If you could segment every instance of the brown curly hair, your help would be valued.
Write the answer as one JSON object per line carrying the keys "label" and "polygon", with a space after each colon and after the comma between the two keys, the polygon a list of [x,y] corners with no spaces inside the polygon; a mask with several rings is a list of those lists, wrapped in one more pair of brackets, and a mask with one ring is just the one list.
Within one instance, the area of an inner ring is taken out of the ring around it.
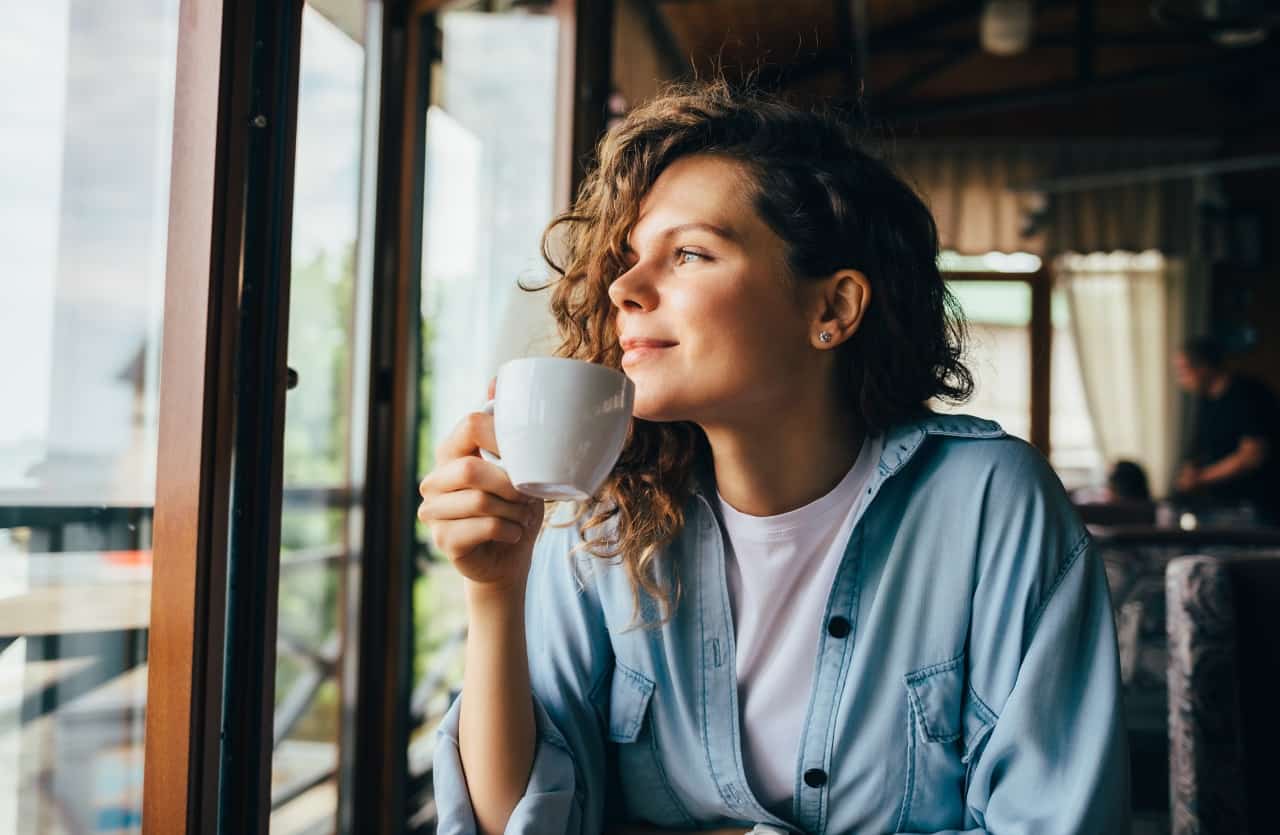
{"label": "brown curly hair", "polygon": [[[613,126],[598,144],[596,165],[584,181],[572,209],[553,220],[543,236],[542,255],[553,270],[551,308],[562,339],[556,355],[620,368],[621,354],[608,287],[627,269],[624,246],[648,189],[674,160],[692,154],[716,155],[741,163],[752,182],[752,206],[787,246],[787,262],[795,280],[824,278],[845,267],[860,270],[873,285],[872,301],[856,334],[837,349],[836,371],[845,398],[870,434],[925,413],[931,397],[960,403],[971,394],[974,381],[961,361],[963,322],[937,268],[938,240],[935,223],[925,204],[888,166],[865,150],[855,128],[835,112],[802,110],[758,91],[734,88],[721,80],[671,86]],[[678,535],[685,521],[684,507],[693,492],[695,463],[709,451],[702,430],[691,422],[659,423],[636,418],[617,465],[593,502],[579,509],[585,550],[600,558],[620,558],[631,581],[639,614],[644,592],[658,603],[665,623],[681,596],[679,578],[673,574],[666,588],[656,569],[656,556]]]}

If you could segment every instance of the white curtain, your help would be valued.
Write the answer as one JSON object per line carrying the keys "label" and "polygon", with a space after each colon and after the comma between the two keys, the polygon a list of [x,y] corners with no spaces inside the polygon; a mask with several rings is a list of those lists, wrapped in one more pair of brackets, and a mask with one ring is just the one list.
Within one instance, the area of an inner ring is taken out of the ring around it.
{"label": "white curtain", "polygon": [[1137,461],[1145,468],[1154,495],[1165,495],[1176,465],[1182,417],[1181,398],[1172,378],[1170,360],[1187,335],[1187,326],[1199,304],[1198,281],[1184,259],[1166,258],[1154,250],[1137,255],[1124,252],[1062,255],[1055,261],[1055,279],[1065,290],[1088,405],[1101,451],[1109,465],[1122,458]]}

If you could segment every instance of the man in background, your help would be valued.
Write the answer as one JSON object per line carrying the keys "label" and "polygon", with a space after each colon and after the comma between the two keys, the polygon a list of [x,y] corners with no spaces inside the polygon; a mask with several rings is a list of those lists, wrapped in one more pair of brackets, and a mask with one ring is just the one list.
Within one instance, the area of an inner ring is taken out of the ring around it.
{"label": "man in background", "polygon": [[1196,421],[1191,446],[1175,482],[1176,491],[1183,497],[1218,506],[1251,505],[1262,521],[1280,522],[1280,486],[1277,482],[1277,447],[1280,412],[1270,391],[1258,381],[1230,373],[1224,369],[1222,348],[1212,338],[1202,337],[1189,341],[1173,361],[1179,387],[1197,397]]}

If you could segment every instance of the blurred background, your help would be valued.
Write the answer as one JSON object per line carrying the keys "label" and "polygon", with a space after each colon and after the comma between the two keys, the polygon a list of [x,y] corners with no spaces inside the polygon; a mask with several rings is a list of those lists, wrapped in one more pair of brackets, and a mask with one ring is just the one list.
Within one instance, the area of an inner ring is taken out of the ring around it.
{"label": "blurred background", "polygon": [[[443,434],[484,400],[486,382],[504,359],[554,350],[545,296],[517,289],[547,276],[538,245],[547,222],[567,205],[602,130],[673,80],[722,76],[809,104],[845,108],[864,124],[869,148],[894,164],[934,209],[944,247],[940,265],[970,324],[976,396],[959,410],[993,419],[1046,454],[1102,546],[1115,601],[1133,756],[1135,832],[1257,832],[1273,766],[1262,676],[1277,669],[1280,532],[1274,525],[1280,349],[1280,6],[1264,0],[498,0],[475,2],[369,0],[4,0],[0,43],[0,575],[0,833],[434,832],[429,768],[435,726],[459,684],[465,625],[457,578],[412,517],[417,484]],[[1205,636],[1194,593],[1177,594],[1166,572],[1193,556],[1220,573],[1229,629]],[[1202,475],[1230,457],[1250,486],[1233,492],[1185,480],[1188,461]],[[1196,678],[1201,640],[1227,654],[1211,676]]]}

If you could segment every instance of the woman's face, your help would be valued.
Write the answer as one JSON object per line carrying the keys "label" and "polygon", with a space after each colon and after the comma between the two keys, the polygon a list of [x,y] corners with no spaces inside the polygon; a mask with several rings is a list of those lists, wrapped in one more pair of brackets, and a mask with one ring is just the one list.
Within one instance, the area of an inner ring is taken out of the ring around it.
{"label": "woman's face", "polygon": [[813,320],[804,310],[808,296],[797,292],[785,261],[785,244],[756,213],[751,203],[748,173],[739,163],[720,157],[699,155],[680,158],[661,174],[641,204],[639,217],[629,239],[631,267],[609,287],[623,353],[622,369],[636,385],[635,416],[652,421],[688,420],[703,424],[760,420],[799,397],[803,390],[821,379],[822,364],[811,346]]}

